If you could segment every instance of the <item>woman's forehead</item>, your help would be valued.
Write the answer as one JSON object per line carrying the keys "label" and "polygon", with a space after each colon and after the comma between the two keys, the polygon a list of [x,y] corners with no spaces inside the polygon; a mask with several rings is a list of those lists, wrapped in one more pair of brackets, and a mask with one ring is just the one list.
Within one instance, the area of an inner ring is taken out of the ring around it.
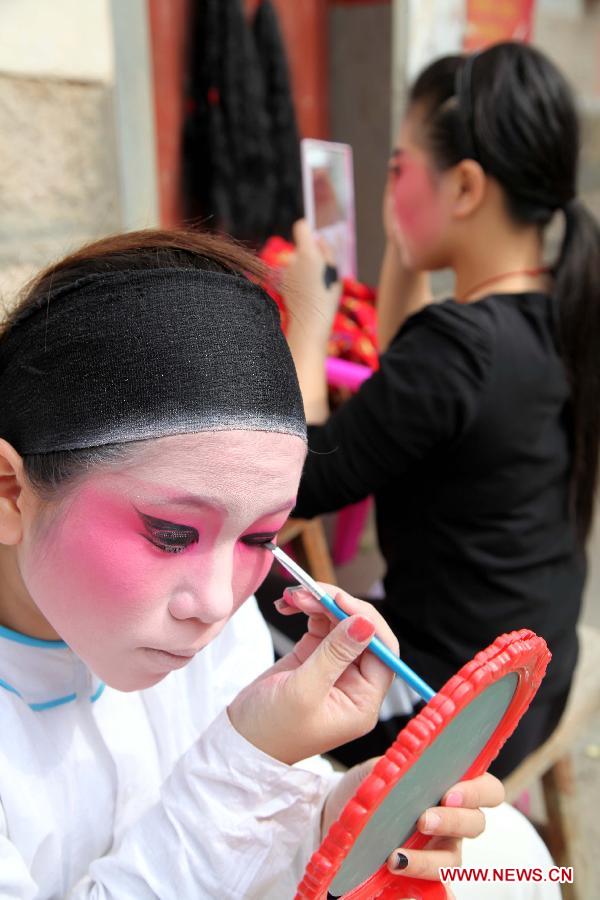
{"label": "woman's forehead", "polygon": [[306,451],[305,442],[293,435],[250,432],[221,432],[209,434],[176,436],[143,442],[123,463],[93,470],[47,513],[42,525],[54,539],[70,524],[86,530],[94,521],[111,527],[125,524],[138,529],[140,512],[157,516],[169,521],[225,523],[238,534],[259,520],[274,516],[273,527],[278,528],[294,506]]}
{"label": "woman's forehead", "polygon": [[408,110],[401,122],[395,140],[394,149],[404,153],[418,154],[425,152],[424,141],[424,118],[423,111],[416,107]]}
{"label": "woman's forehead", "polygon": [[202,459],[208,463],[214,461],[223,465],[244,459],[253,460],[260,465],[274,465],[291,457],[306,455],[306,443],[296,435],[274,431],[246,430],[239,429],[231,430],[218,430],[167,436],[137,443],[140,451],[131,458],[130,463],[139,466],[161,465],[170,467],[187,462],[195,464]]}
{"label": "woman's forehead", "polygon": [[279,502],[281,506],[294,499],[306,454],[306,444],[295,435],[252,431],[229,431],[173,436],[144,442],[123,466],[111,471],[105,481],[100,474],[96,484],[104,482],[106,486],[122,484],[124,489],[148,496],[155,494],[157,500],[198,496],[216,507],[229,505],[243,495],[252,496],[254,503],[257,495],[268,495],[269,502]]}

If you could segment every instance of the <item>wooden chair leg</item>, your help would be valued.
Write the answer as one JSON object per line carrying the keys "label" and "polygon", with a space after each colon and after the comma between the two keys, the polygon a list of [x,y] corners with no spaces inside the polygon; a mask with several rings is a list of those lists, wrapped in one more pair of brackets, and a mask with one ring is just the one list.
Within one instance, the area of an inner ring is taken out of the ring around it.
{"label": "wooden chair leg", "polygon": [[577,802],[575,778],[572,757],[566,754],[542,775],[542,784],[548,820],[546,832],[548,847],[557,866],[572,866],[574,871],[574,883],[562,885],[563,897],[567,900],[587,900],[590,896],[589,890],[588,855],[584,835],[580,826],[581,815]]}
{"label": "wooden chair leg", "polygon": [[306,557],[308,570],[315,580],[335,585],[335,574],[323,526],[321,520],[315,519],[306,524],[300,536],[302,541],[303,549]]}

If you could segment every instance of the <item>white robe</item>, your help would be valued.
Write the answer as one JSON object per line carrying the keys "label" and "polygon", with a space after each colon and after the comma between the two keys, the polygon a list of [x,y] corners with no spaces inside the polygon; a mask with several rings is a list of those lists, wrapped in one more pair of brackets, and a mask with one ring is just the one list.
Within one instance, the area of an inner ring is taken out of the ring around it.
{"label": "white robe", "polygon": [[[153,688],[138,693],[121,693],[104,686],[65,645],[25,638],[0,627],[0,899],[5,900],[130,900],[291,900],[308,858],[319,843],[319,823],[323,801],[336,777],[324,760],[316,758],[289,768],[269,757],[242,738],[231,726],[224,708],[237,692],[273,662],[269,633],[252,599],[242,606],[220,635],[185,668],[174,672]],[[503,831],[531,866],[551,863],[533,828],[510,807],[504,806],[491,816],[497,823],[485,837],[470,843],[476,860],[478,843],[493,849],[492,857],[501,865]],[[479,897],[555,898],[560,894],[542,890],[543,885],[509,885],[523,893],[503,893],[503,885],[480,886]],[[511,856],[509,843],[505,865],[518,865]]]}

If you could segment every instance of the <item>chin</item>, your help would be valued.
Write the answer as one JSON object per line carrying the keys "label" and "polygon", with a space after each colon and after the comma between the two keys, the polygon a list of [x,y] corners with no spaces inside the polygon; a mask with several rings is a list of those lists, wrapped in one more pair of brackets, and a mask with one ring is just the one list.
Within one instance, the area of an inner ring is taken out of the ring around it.
{"label": "chin", "polygon": [[125,673],[116,677],[112,675],[105,677],[100,674],[99,677],[110,687],[121,692],[133,692],[147,689],[152,687],[164,679],[168,673],[153,674],[129,673]]}
{"label": "chin", "polygon": [[401,256],[403,265],[410,270],[417,272],[429,272],[438,271],[449,267],[450,264],[445,254],[441,253],[436,247],[423,245],[408,245],[404,244],[401,249]]}

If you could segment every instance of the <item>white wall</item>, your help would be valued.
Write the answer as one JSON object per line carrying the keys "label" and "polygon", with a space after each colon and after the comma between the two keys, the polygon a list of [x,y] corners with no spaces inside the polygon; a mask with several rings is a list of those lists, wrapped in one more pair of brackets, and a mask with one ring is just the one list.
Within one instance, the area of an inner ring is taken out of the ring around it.
{"label": "white wall", "polygon": [[111,81],[113,76],[113,54],[109,4],[108,0],[0,0],[0,72],[31,77],[86,81]]}

